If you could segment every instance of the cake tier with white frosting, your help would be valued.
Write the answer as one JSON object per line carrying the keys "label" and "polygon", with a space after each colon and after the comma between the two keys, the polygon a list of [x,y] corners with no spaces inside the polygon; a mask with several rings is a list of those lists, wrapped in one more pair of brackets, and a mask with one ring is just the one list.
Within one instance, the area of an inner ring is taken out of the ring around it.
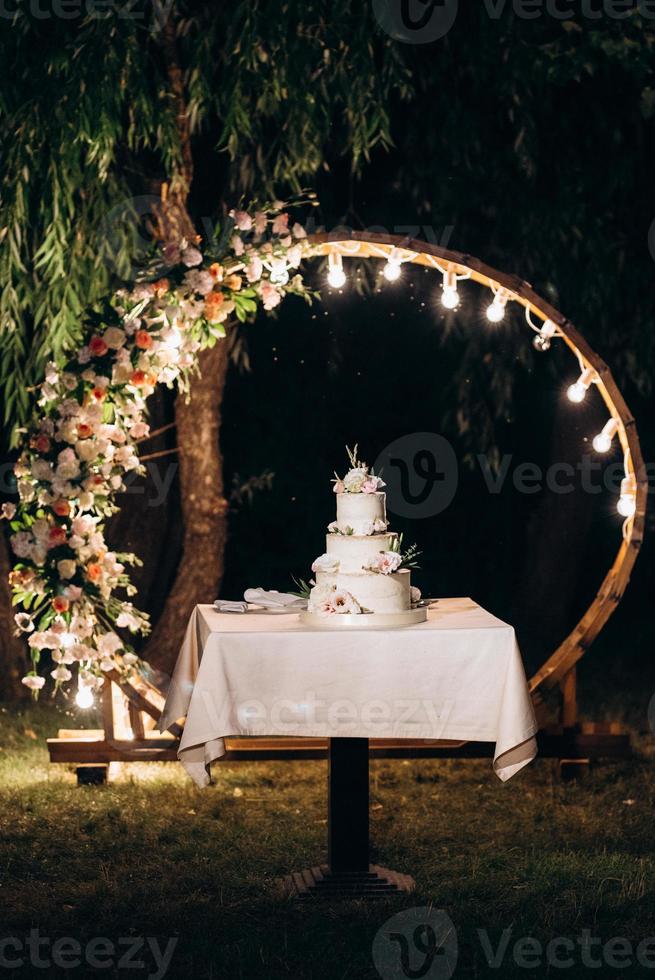
{"label": "cake tier with white frosting", "polygon": [[316,572],[316,585],[318,589],[326,588],[342,590],[351,594],[356,600],[363,612],[393,613],[404,611],[410,609],[410,584],[411,574],[408,568],[387,575],[369,572],[352,573],[346,572]]}
{"label": "cake tier with white frosting", "polygon": [[369,562],[377,557],[380,552],[391,550],[397,539],[397,535],[394,531],[381,534],[367,535],[327,534],[326,539],[326,553],[339,560],[339,571],[346,572],[361,572]]}
{"label": "cake tier with white frosting", "polygon": [[369,494],[361,493],[342,493],[336,495],[337,510],[336,524],[340,531],[345,532],[350,528],[355,535],[373,533],[370,529],[375,521],[383,521],[386,527],[386,495],[382,491]]}

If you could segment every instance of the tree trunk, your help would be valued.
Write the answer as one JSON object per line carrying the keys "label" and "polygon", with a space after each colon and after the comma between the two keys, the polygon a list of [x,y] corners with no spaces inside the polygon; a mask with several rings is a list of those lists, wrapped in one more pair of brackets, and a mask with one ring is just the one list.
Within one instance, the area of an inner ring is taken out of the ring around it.
{"label": "tree trunk", "polygon": [[193,381],[189,401],[182,394],[177,397],[175,412],[176,419],[181,505],[184,529],[182,555],[173,587],[167,598],[161,615],[141,656],[163,672],[170,674],[176,661],[190,614],[197,603],[211,602],[217,597],[224,570],[224,555],[227,527],[227,503],[225,499],[220,444],[221,409],[229,357],[228,340],[219,340],[214,348],[203,352],[199,358],[201,375]]}
{"label": "tree trunk", "polygon": [[26,645],[21,638],[14,635],[13,608],[11,602],[11,595],[8,579],[12,564],[6,534],[0,529],[0,700],[11,700],[29,696],[27,689],[20,681],[28,669],[28,653]]}

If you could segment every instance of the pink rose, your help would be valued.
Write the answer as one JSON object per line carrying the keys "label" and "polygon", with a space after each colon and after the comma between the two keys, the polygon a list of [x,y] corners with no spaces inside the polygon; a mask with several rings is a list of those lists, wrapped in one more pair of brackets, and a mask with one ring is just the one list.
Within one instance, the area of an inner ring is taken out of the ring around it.
{"label": "pink rose", "polygon": [[391,551],[381,552],[365,566],[370,570],[379,573],[387,575],[397,571],[401,563],[401,556],[396,552]]}
{"label": "pink rose", "polygon": [[270,282],[263,280],[260,286],[260,294],[262,299],[264,310],[269,311],[276,307],[281,302],[281,295],[275,287]]}
{"label": "pink rose", "polygon": [[274,235],[283,235],[287,233],[288,229],[289,216],[288,213],[281,213],[273,220],[272,231]]}
{"label": "pink rose", "polygon": [[261,259],[256,255],[252,257],[245,270],[246,277],[249,282],[254,282],[262,278],[263,264]]}
{"label": "pink rose", "polygon": [[188,246],[181,254],[182,262],[188,267],[198,266],[202,261],[202,255],[198,249],[192,246]]}
{"label": "pink rose", "polygon": [[380,487],[385,485],[380,478],[373,476],[369,476],[361,486],[361,492],[368,494],[376,493]]}
{"label": "pink rose", "polygon": [[233,215],[235,226],[240,230],[246,232],[252,230],[253,222],[251,216],[246,211],[240,210],[236,210]]}
{"label": "pink rose", "polygon": [[344,484],[342,480],[335,480],[333,488],[333,492],[336,494],[341,494],[345,492],[345,488]]}

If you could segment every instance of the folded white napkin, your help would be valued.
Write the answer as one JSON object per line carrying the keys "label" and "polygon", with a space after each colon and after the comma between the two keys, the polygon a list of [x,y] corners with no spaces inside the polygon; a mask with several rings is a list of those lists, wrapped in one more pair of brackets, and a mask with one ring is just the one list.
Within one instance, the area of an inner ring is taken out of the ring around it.
{"label": "folded white napkin", "polygon": [[216,609],[221,612],[232,613],[246,613],[248,610],[248,604],[244,601],[235,601],[216,599],[213,604]]}
{"label": "folded white napkin", "polygon": [[254,589],[247,589],[244,594],[244,598],[246,602],[258,605],[264,608],[298,610],[306,607],[307,600],[289,593],[281,593],[275,590],[266,590],[259,588]]}

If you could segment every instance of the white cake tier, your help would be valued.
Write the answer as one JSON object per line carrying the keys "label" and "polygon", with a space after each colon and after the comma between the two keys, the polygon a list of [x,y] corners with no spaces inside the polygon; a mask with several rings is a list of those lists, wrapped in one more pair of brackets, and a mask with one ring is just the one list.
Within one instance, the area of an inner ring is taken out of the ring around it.
{"label": "white cake tier", "polygon": [[395,613],[410,609],[410,585],[411,573],[409,569],[404,569],[388,575],[369,572],[352,573],[344,572],[316,572],[316,588],[334,588],[348,592],[354,597],[364,612]]}
{"label": "white cake tier", "polygon": [[327,534],[326,539],[326,552],[339,560],[339,570],[343,572],[359,572],[382,551],[390,551],[398,535],[394,532],[388,532],[383,534],[376,534],[368,536],[337,534]]}
{"label": "white cake tier", "polygon": [[360,493],[344,493],[336,495],[337,507],[336,522],[340,530],[345,532],[347,528],[351,528],[354,534],[372,533],[366,529],[375,521],[380,519],[386,523],[386,495],[382,491],[370,494]]}

